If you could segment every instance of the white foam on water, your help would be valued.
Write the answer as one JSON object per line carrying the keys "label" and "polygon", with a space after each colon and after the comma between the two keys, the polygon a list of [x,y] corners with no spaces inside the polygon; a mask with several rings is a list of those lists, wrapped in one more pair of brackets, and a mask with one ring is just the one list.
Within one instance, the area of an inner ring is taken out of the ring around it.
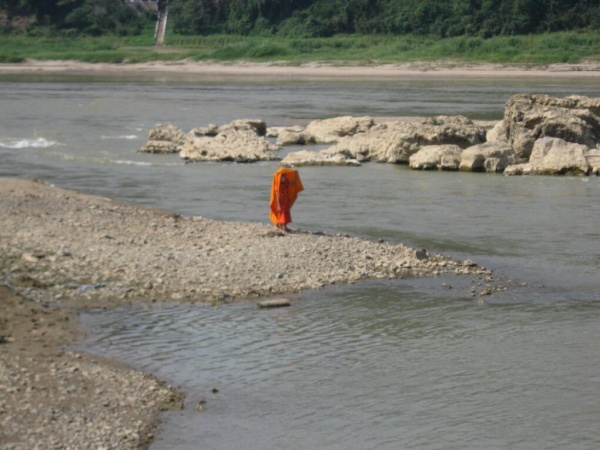
{"label": "white foam on water", "polygon": [[138,136],[136,135],[130,135],[110,136],[104,135],[100,137],[102,138],[100,139],[105,139],[124,140],[131,140],[138,139]]}
{"label": "white foam on water", "polygon": [[47,148],[52,147],[59,144],[58,142],[46,139],[41,137],[35,138],[9,138],[0,140],[0,147],[13,149],[34,148]]}
{"label": "white foam on water", "polygon": [[143,166],[151,166],[155,165],[153,163],[137,161],[127,160],[111,160],[110,162],[117,165],[122,165]]}
{"label": "white foam on water", "polygon": [[107,160],[103,160],[102,162],[111,164],[129,166],[136,166],[153,167],[176,166],[180,166],[182,163],[159,163],[143,161],[123,160],[114,160],[111,159]]}

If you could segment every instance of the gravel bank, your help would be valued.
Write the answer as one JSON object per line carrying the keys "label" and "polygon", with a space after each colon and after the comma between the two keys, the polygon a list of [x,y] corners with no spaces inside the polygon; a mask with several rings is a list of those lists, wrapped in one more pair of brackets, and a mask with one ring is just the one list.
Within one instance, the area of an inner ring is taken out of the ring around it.
{"label": "gravel bank", "polygon": [[157,299],[193,302],[214,302],[265,296],[316,288],[335,283],[350,283],[369,278],[401,278],[411,276],[429,276],[449,273],[489,275],[488,271],[471,263],[436,255],[423,254],[403,245],[369,241],[347,236],[334,236],[321,233],[297,232],[279,236],[270,224],[222,222],[196,217],[185,217],[56,188],[30,181],[2,179],[0,183],[1,235],[0,251],[4,279],[26,296],[46,301],[50,298],[64,305],[99,307]]}
{"label": "gravel bank", "polygon": [[145,449],[153,439],[159,411],[182,407],[182,395],[153,377],[99,358],[63,351],[62,347],[76,338],[74,312],[45,303],[38,303],[18,296],[4,286],[0,286],[0,303],[2,311],[0,318],[0,437],[0,448],[17,450],[48,449]]}
{"label": "gravel bank", "polygon": [[468,275],[476,278],[483,294],[493,291],[493,273],[469,261],[461,261],[412,249],[403,245],[370,241],[358,238],[297,231],[284,236],[276,234],[270,224],[221,222],[195,217],[181,217],[172,213],[149,209],[52,187],[40,182],[0,178],[0,282],[12,288],[0,287],[3,314],[0,321],[0,445],[5,449],[38,448],[117,448],[122,449],[145,448],[151,440],[159,410],[181,405],[181,394],[152,377],[97,358],[63,351],[62,347],[75,338],[76,309],[88,307],[106,307],[157,300],[213,303],[273,296],[338,283],[352,283],[362,279],[393,278],[447,274]]}

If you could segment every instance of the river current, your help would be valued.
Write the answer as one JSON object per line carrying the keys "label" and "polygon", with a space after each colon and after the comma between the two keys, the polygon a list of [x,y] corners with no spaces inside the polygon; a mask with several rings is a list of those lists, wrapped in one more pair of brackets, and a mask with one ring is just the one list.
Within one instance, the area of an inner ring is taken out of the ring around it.
{"label": "river current", "polygon": [[[416,172],[403,166],[372,164],[356,168],[300,168],[305,189],[293,210],[294,227],[400,242],[461,258],[471,258],[519,287],[476,301],[468,295],[467,280],[444,278],[368,282],[295,294],[290,309],[258,310],[253,302],[212,307],[168,304],[83,313],[81,326],[89,332],[77,348],[119,360],[181,386],[187,394],[185,410],[167,414],[152,450],[173,449],[600,449],[600,179],[596,177],[508,177],[490,174]],[[211,123],[222,124],[238,118],[262,118],[271,126],[306,123],[312,119],[344,115],[407,116],[463,114],[474,119],[500,120],[508,97],[519,92],[600,96],[596,80],[473,79],[321,80],[119,78],[2,76],[0,80],[0,176],[39,178],[57,186],[196,216],[238,221],[267,222],[270,181],[277,162],[252,164],[214,163],[185,164],[175,155],[150,155],[137,153],[152,125],[169,122],[185,130]],[[202,413],[194,410],[200,400],[207,402]]]}

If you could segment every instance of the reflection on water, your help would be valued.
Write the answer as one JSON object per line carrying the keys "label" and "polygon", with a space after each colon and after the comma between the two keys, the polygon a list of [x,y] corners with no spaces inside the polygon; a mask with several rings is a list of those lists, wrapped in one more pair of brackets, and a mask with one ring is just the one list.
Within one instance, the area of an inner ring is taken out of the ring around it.
{"label": "reflection on water", "polygon": [[[188,394],[186,411],[172,414],[153,449],[239,448],[260,449],[482,449],[597,449],[600,443],[598,362],[600,235],[599,178],[509,177],[486,174],[416,172],[401,166],[367,164],[359,168],[301,168],[305,190],[294,208],[294,227],[390,240],[474,260],[523,286],[481,305],[460,296],[469,289],[444,289],[441,285],[469,282],[439,279],[373,283],[309,292],[293,298],[293,307],[259,312],[252,303],[212,308],[204,306],[167,306],[82,314],[85,329],[94,330],[79,347],[119,359],[183,386]],[[105,80],[50,78],[10,79],[0,78],[0,176],[38,178],[63,187],[192,215],[218,219],[266,223],[270,180],[278,164],[185,164],[175,155],[152,155],[136,153],[154,124],[167,121],[183,129],[242,118],[262,118],[271,126],[343,115],[399,116],[463,114],[475,119],[500,119],[507,98],[518,92],[540,92],[560,96],[574,94],[597,96],[597,83],[580,81],[491,80],[282,81],[224,82],[217,80]],[[193,408],[200,399],[207,400],[207,410],[197,414]]]}
{"label": "reflection on water", "polygon": [[[185,411],[172,414],[153,450],[211,448],[377,449],[416,448],[430,449],[501,448],[594,448],[600,445],[597,396],[600,392],[598,336],[598,303],[576,302],[531,304],[498,299],[482,306],[441,287],[441,281],[412,281],[363,284],[349,288],[331,288],[294,297],[290,309],[260,310],[248,303],[213,308],[205,306],[169,306],[84,314],[84,326],[93,330],[83,347],[135,364],[185,388],[188,393]],[[193,410],[199,400],[206,400],[206,410],[200,414]]]}

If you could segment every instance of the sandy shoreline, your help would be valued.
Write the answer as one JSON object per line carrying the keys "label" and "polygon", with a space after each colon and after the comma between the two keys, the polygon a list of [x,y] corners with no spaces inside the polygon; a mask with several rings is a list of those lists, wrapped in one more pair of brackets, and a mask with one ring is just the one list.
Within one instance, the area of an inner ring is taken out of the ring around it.
{"label": "sandy shoreline", "polygon": [[196,302],[226,302],[267,297],[365,279],[450,275],[469,278],[473,298],[506,289],[491,271],[469,261],[462,261],[381,241],[376,242],[346,236],[296,231],[286,236],[277,235],[270,224],[221,222],[195,217],[182,217],[169,212],[150,209],[54,187],[35,181],[0,178],[0,302],[4,314],[0,318],[0,395],[4,401],[0,409],[0,448],[12,449],[51,448],[109,448],[132,449],[146,448],[151,442],[160,410],[181,406],[181,393],[150,376],[94,357],[64,351],[64,346],[76,339],[77,310],[88,307],[105,307],[159,301]]}
{"label": "sandy shoreline", "polygon": [[208,77],[285,78],[325,78],[365,79],[424,78],[487,78],[497,79],[516,78],[575,79],[591,79],[600,78],[600,62],[576,64],[526,65],[508,64],[461,64],[449,62],[422,62],[389,64],[368,66],[313,63],[298,65],[291,65],[275,62],[268,63],[240,62],[226,63],[182,61],[168,62],[152,62],[133,64],[88,63],[72,61],[45,61],[30,60],[20,63],[0,64],[0,75],[36,74],[43,75],[104,76],[109,77],[124,76]]}

